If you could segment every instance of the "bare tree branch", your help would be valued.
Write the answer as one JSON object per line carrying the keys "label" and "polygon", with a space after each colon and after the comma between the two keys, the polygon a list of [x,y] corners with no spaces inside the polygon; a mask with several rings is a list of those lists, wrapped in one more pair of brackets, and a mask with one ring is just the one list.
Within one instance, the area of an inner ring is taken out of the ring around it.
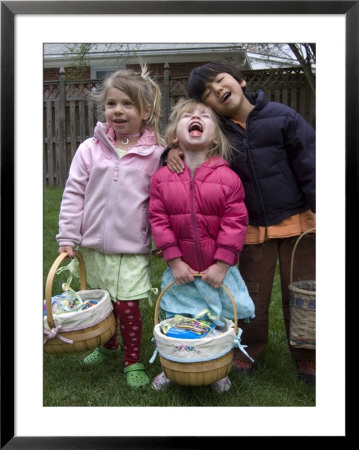
{"label": "bare tree branch", "polygon": [[[312,92],[315,94],[315,79],[312,72],[311,63],[314,58],[315,62],[315,54],[312,52],[310,44],[294,44],[290,43],[289,46],[299,62],[300,63]],[[306,51],[306,56],[303,56],[298,46],[300,46],[303,45],[303,47]]]}

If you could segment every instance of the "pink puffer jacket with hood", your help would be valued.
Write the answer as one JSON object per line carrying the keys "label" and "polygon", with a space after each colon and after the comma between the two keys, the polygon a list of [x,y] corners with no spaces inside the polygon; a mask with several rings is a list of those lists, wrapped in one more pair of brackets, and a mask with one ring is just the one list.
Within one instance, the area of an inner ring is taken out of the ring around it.
{"label": "pink puffer jacket with hood", "polygon": [[121,253],[140,254],[150,252],[152,247],[150,228],[148,216],[149,190],[151,177],[158,169],[160,165],[160,158],[163,148],[157,144],[155,133],[146,128],[135,145],[120,159],[115,146],[113,130],[103,123],[97,123],[93,138],[89,138],[80,145],[73,159],[63,195],[59,219],[59,234],[56,236],[59,246],[69,245],[73,247],[78,244],[84,247],[92,248],[108,254],[117,254]]}
{"label": "pink puffer jacket with hood", "polygon": [[248,221],[247,209],[244,203],[244,191],[240,178],[228,167],[228,163],[220,157],[214,157],[203,164],[196,170],[193,177],[188,167],[180,174],[173,173],[166,167],[161,168],[153,177],[151,183],[149,216],[155,245],[162,250],[166,261],[180,257],[193,269],[197,271],[203,271],[218,260],[234,265],[238,262],[238,254],[242,250],[246,236]]}

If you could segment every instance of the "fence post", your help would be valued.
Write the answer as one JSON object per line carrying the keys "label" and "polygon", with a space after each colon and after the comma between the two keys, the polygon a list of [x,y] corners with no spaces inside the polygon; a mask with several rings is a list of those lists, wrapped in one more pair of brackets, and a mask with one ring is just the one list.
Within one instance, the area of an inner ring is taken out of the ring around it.
{"label": "fence post", "polygon": [[170,106],[170,70],[169,72],[170,67],[168,63],[164,63],[164,88],[163,92],[164,100],[164,123],[166,124],[168,123]]}
{"label": "fence post", "polygon": [[59,73],[60,96],[59,101],[59,132],[58,139],[57,172],[58,176],[57,185],[62,188],[64,187],[66,179],[66,108],[66,100],[65,77],[65,71],[63,67],[61,67]]}

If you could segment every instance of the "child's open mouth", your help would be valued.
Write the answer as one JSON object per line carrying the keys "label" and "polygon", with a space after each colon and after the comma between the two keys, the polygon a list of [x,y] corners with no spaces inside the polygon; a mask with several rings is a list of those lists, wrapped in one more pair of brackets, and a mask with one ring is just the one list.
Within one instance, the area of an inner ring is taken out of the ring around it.
{"label": "child's open mouth", "polygon": [[201,136],[203,132],[203,127],[201,123],[199,122],[192,122],[189,126],[188,130],[190,135],[193,136]]}
{"label": "child's open mouth", "polygon": [[228,92],[224,94],[221,100],[223,104],[227,103],[229,100],[231,96],[231,94],[232,93]]}

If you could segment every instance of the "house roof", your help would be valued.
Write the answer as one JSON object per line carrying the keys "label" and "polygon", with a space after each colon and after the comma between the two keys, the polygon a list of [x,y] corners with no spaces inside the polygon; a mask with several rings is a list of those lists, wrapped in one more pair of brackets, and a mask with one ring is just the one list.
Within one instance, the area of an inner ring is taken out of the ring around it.
{"label": "house roof", "polygon": [[[231,43],[105,43],[107,44],[98,43],[90,44],[90,48],[85,53],[85,58],[91,66],[92,64],[109,66],[111,59],[116,66],[119,58],[126,58],[126,62],[133,63],[144,57],[147,63],[207,61],[209,59],[220,59],[229,55],[235,55],[237,61],[241,66],[242,70],[251,70],[251,65],[245,50],[241,49],[239,44]],[[44,67],[59,67],[60,64],[65,65],[70,63],[72,58],[79,54],[78,52],[80,44],[62,43],[45,43],[43,48],[44,60]]]}
{"label": "house roof", "polygon": [[[91,43],[83,56],[90,66],[102,67],[118,66],[119,59],[126,59],[126,63],[134,63],[141,59],[149,63],[199,62],[203,61],[224,59],[229,56],[234,57],[241,70],[255,70],[274,67],[296,66],[298,61],[289,57],[278,56],[244,50],[239,43]],[[45,43],[43,47],[44,61],[44,67],[57,67],[69,65],[74,57],[79,55],[79,43]]]}
{"label": "house roof", "polygon": [[[88,51],[88,56],[100,56],[114,54],[119,54],[126,55],[130,52],[135,52],[142,55],[149,54],[159,54],[166,55],[176,53],[184,53],[188,54],[206,51],[217,52],[227,52],[239,51],[244,52],[238,43],[153,43],[93,43]],[[72,52],[68,49],[79,44],[67,43],[44,43],[44,58],[47,60],[55,58],[64,57],[65,55],[74,56],[76,52]]]}

